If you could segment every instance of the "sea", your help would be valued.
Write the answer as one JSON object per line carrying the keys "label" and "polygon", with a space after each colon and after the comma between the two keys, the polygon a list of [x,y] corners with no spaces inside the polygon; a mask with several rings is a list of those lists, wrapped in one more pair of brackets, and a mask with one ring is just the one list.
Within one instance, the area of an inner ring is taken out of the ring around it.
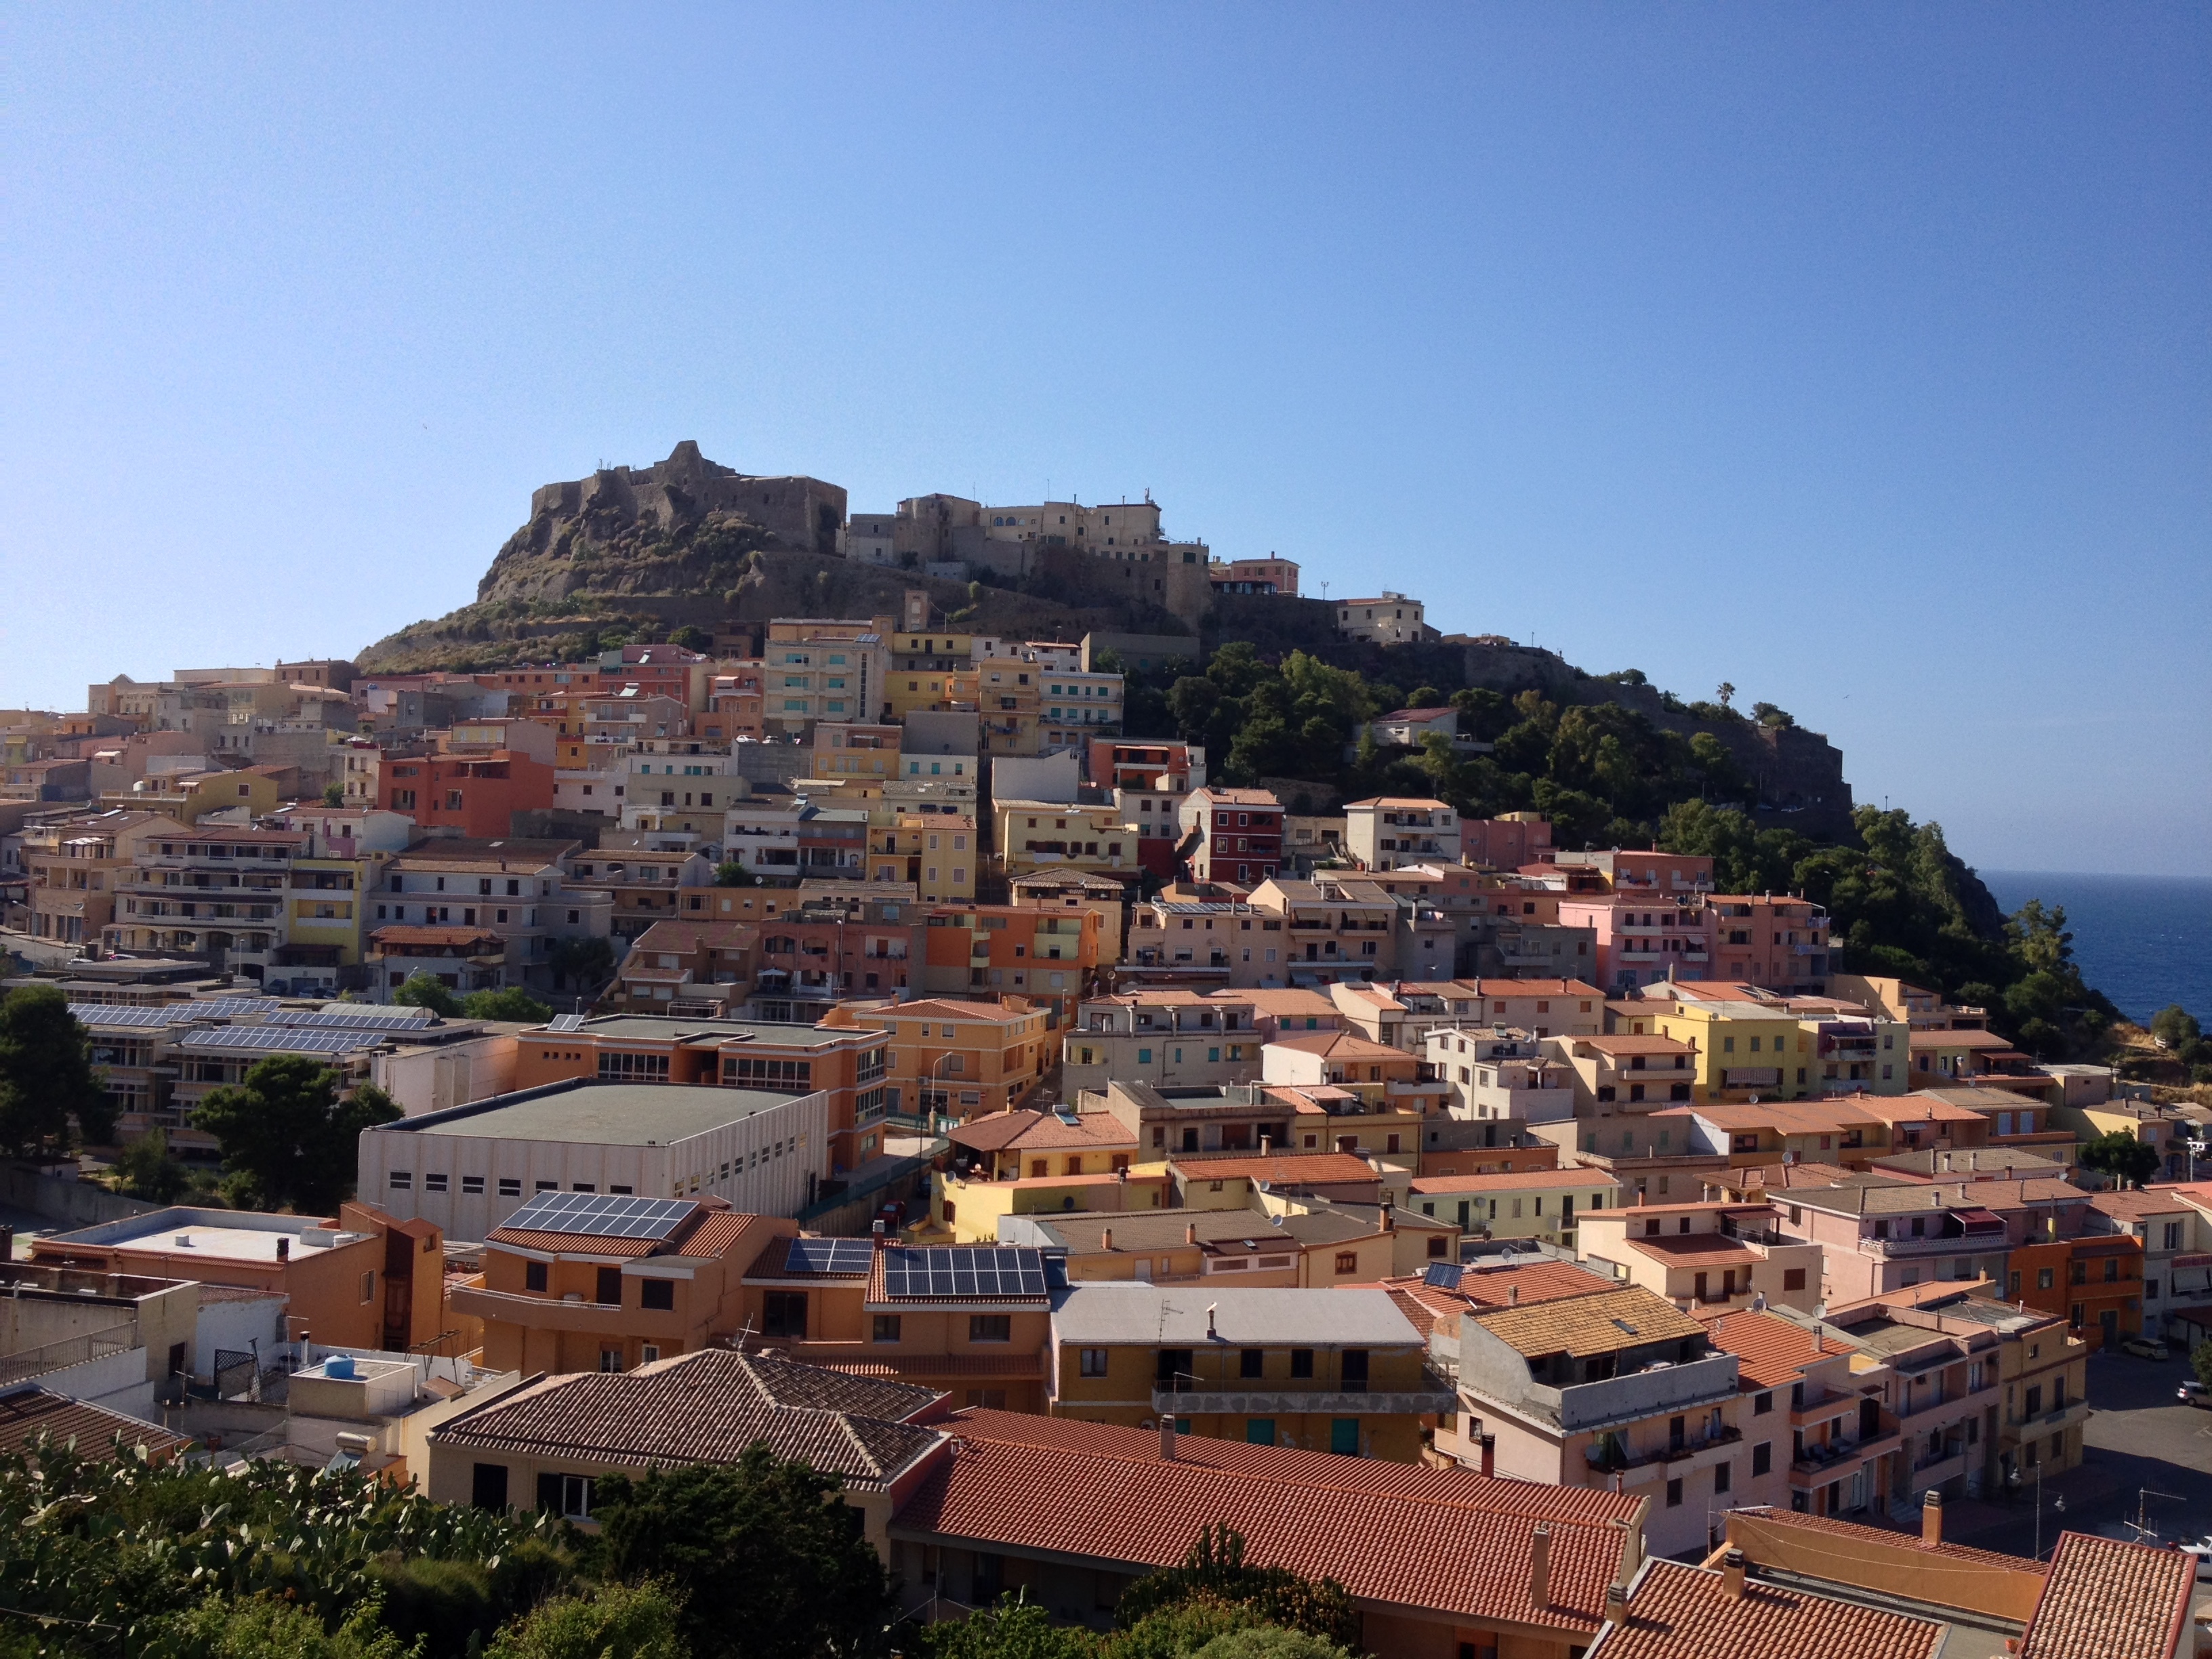
{"label": "sea", "polygon": [[2212,1027],[2212,878],[2140,877],[2078,873],[1981,871],[1980,877],[2008,915],[2033,897],[2063,908],[2075,957],[2088,984],[2106,994],[2122,1012],[2139,1023],[2176,1002]]}

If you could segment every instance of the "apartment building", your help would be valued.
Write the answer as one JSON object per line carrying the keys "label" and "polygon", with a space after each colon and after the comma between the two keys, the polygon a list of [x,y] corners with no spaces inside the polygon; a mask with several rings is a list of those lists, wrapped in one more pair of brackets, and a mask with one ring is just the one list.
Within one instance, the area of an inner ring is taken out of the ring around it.
{"label": "apartment building", "polygon": [[1460,1319],[1456,1380],[1459,1408],[1469,1418],[1468,1437],[1492,1436],[1496,1473],[1547,1485],[1610,1492],[1644,1501],[1647,1547],[1675,1555],[1711,1547],[1711,1529],[1729,1502],[1744,1441],[1737,1357],[1713,1350],[1703,1323],[1647,1290],[1632,1285],[1522,1305],[1469,1310]]}
{"label": "apartment building", "polygon": [[550,809],[554,804],[554,766],[522,753],[501,749],[486,753],[453,753],[386,761],[379,769],[380,808],[410,817],[424,830],[447,830],[469,837],[493,840],[510,835],[515,813]]}
{"label": "apartment building", "polygon": [[2093,1231],[2134,1237],[2142,1244],[2141,1284],[2143,1333],[2193,1345],[2199,1330],[2212,1321],[2212,1215],[2191,1200],[2192,1189],[2185,1186],[2100,1192],[2092,1197],[2087,1225]]}
{"label": "apartment building", "polygon": [[1047,751],[1071,747],[1081,752],[1100,737],[1118,734],[1123,718],[1124,677],[1118,673],[1082,672],[1071,663],[1049,664],[1038,659],[1040,749]]}
{"label": "apartment building", "polygon": [[[638,831],[604,839],[599,849],[577,851],[569,862],[574,881],[606,892],[611,900],[608,932],[618,948],[624,947],[659,922],[676,919],[683,911],[684,889],[704,888],[712,883],[715,866],[700,852],[690,847],[657,848],[646,843],[650,838]],[[641,843],[624,847],[623,840]]]}
{"label": "apartment building", "polygon": [[1831,1188],[1790,1188],[1786,1195],[1787,1231],[1823,1246],[1827,1300],[1834,1305],[1904,1291],[1925,1281],[1985,1279],[2005,1287],[2006,1300],[2030,1299],[2030,1304],[2063,1314],[2067,1258],[2062,1255],[2029,1267],[2015,1286],[2007,1273],[2014,1252],[2025,1245],[2077,1238],[2086,1229],[2089,1194],[2062,1181],[1874,1182]]}
{"label": "apartment building", "polygon": [[1425,1364],[1425,1344],[1385,1292],[1372,1290],[1211,1289],[1206,1308],[1159,1285],[1097,1281],[1071,1285],[1053,1310],[1048,1409],[1054,1416],[1134,1427],[1172,1417],[1175,1432],[1411,1463],[1419,1458],[1422,1419],[1451,1408],[1451,1395],[1431,1377]]}
{"label": "apartment building", "polygon": [[1759,1202],[1626,1206],[1583,1217],[1577,1247],[1583,1261],[1619,1279],[1643,1285],[1685,1310],[1702,1316],[1730,1308],[1791,1307],[1810,1312],[1823,1293],[1821,1247],[1785,1236],[1775,1207]]}
{"label": "apartment building", "polygon": [[1009,901],[1017,908],[1061,913],[1087,913],[1097,916],[1099,926],[1099,961],[1102,967],[1122,961],[1125,934],[1124,911],[1126,889],[1118,879],[1080,872],[1047,870],[1011,879],[1007,884]]}
{"label": "apartment building", "polygon": [[1594,1036],[1553,1038],[1543,1045],[1571,1078],[1576,1115],[1595,1118],[1692,1103],[1698,1050],[1689,1043],[1656,1033],[1643,1035]]}
{"label": "apartment building", "polygon": [[372,994],[381,1001],[415,972],[428,972],[460,991],[550,982],[556,942],[610,936],[614,902],[605,889],[573,885],[568,871],[581,848],[579,842],[499,836],[487,839],[449,837],[422,840],[390,858],[380,888],[362,901],[370,909],[368,953]]}
{"label": "apartment building", "polygon": [[1091,908],[1073,913],[1010,905],[969,904],[942,904],[926,908],[916,948],[921,963],[918,987],[931,994],[1018,994],[1045,1012],[1049,1024],[1057,1026],[1072,1018],[1079,1000],[1095,988],[1109,960],[1103,951],[1099,915]]}
{"label": "apartment building", "polygon": [[523,1375],[629,1371],[681,1354],[696,1352],[741,1329],[744,1310],[743,1273],[774,1241],[796,1234],[796,1222],[736,1212],[718,1202],[550,1190],[537,1194],[484,1238],[481,1271],[454,1281],[445,1291],[453,1313],[482,1321],[483,1366]]}
{"label": "apartment building", "polygon": [[1042,1111],[1018,1108],[955,1125],[946,1134],[966,1175],[976,1179],[1042,1179],[1050,1176],[1111,1175],[1129,1169],[1138,1152],[1137,1135],[1106,1112]]}
{"label": "apartment building", "polygon": [[1996,1433],[1981,1435],[1984,1491],[2018,1492],[2039,1468],[2049,1475],[2078,1466],[2082,1455],[2081,1430],[2091,1412],[2087,1397],[2087,1359],[2091,1343],[2055,1316],[1981,1293],[1990,1286],[1962,1286],[1946,1295],[1922,1297],[1916,1304],[1922,1311],[1941,1316],[1945,1329],[1982,1328],[1996,1334],[1996,1370],[2003,1397],[1996,1404]]}
{"label": "apartment building", "polygon": [[1103,1091],[1115,1080],[1138,1080],[1160,1087],[1204,1086],[1253,1080],[1260,1075],[1261,1042],[1252,1006],[1230,993],[1202,994],[1187,988],[1138,989],[1081,1001],[1060,1046],[1061,1088],[1070,1097]]}
{"label": "apartment building", "polygon": [[[1538,861],[1553,863],[1561,870],[1591,870],[1603,876],[1610,890],[1621,895],[1664,894],[1671,897],[1695,898],[1712,893],[1714,887],[1713,861],[1711,856],[1616,848],[1605,850],[1560,851],[1541,860],[1523,855],[1508,868]],[[1548,823],[1544,823],[1545,846],[1548,848]]]}
{"label": "apartment building", "polygon": [[1494,1238],[1540,1238],[1570,1251],[1577,1249],[1578,1229],[1592,1212],[1609,1210],[1621,1202],[1620,1185],[1605,1172],[1588,1168],[1539,1168],[1483,1174],[1444,1176],[1419,1175],[1411,1180],[1408,1206],[1422,1214],[1451,1221],[1464,1231]]}
{"label": "apartment building", "polygon": [[1717,977],[1755,983],[1773,990],[1818,994],[1825,989],[1832,947],[1827,915],[1820,906],[1789,896],[1717,895],[1706,902],[1712,917],[1711,949]]}
{"label": "apartment building", "polygon": [[823,805],[804,793],[774,793],[759,786],[724,812],[721,840],[724,860],[738,864],[764,880],[788,884],[805,879],[865,880],[868,868],[869,812],[864,808]]}
{"label": "apartment building", "polygon": [[1240,990],[1283,983],[1288,948],[1282,939],[1285,918],[1279,913],[1235,900],[1163,896],[1133,904],[1129,928],[1116,976],[1123,981],[1223,986]]}
{"label": "apartment building", "polygon": [[753,997],[761,931],[751,925],[686,916],[658,921],[635,939],[618,966],[605,1000],[620,1012],[723,1018],[732,1016]]}
{"label": "apartment building", "polygon": [[1426,1031],[1424,1044],[1428,1072],[1447,1085],[1446,1109],[1455,1118],[1480,1121],[1507,1120],[1519,1126],[1561,1121],[1576,1116],[1577,1100],[1573,1070],[1547,1053],[1547,1045],[1528,1031],[1499,1027],[1437,1027]]}
{"label": "apartment building", "polygon": [[970,678],[975,688],[974,703],[978,720],[980,753],[989,758],[1000,756],[1034,757],[1040,753],[1040,722],[1043,676],[1037,665],[1018,658],[995,658],[975,664]]}
{"label": "apartment building", "polygon": [[1894,1519],[1915,1516],[1927,1493],[1938,1491],[1947,1499],[1979,1494],[1989,1489],[1988,1471],[1996,1449],[2002,1399],[2000,1333],[1990,1324],[1959,1317],[1948,1307],[1925,1308],[1884,1299],[1830,1310],[1823,1328],[1852,1345],[1859,1358],[1856,1369],[1873,1364],[1887,1367],[1888,1376],[1880,1399],[1882,1427],[1893,1419],[1899,1435],[1886,1474],[1877,1471],[1869,1479],[1886,1485]]}
{"label": "apartment building", "polygon": [[1705,1319],[1708,1338],[1717,1352],[1735,1355],[1739,1364],[1739,1414],[1750,1453],[1731,1483],[1731,1508],[1761,1504],[1814,1516],[1881,1516],[1890,1508],[1896,1455],[1903,1444],[1900,1423],[1879,1398],[1896,1380],[1887,1362],[1868,1363],[1856,1345],[1828,1336],[1821,1328],[1756,1310],[1723,1310]]}
{"label": "apartment building", "polygon": [[129,850],[129,868],[121,871],[115,918],[105,929],[106,948],[140,955],[199,957],[215,967],[258,980],[267,972],[285,941],[292,862],[309,851],[312,838],[305,833],[227,826],[178,830],[170,817],[152,816],[122,835]]}
{"label": "apartment building", "polygon": [[1012,1109],[1042,1079],[1051,1053],[1045,1010],[1026,997],[1009,995],[994,1001],[937,997],[894,1003],[844,1003],[831,1011],[823,1023],[827,1026],[878,1030],[887,1033],[887,1088],[890,1109],[916,1115],[930,1111],[962,1118]]}
{"label": "apartment building", "polygon": [[1280,802],[1267,790],[1209,786],[1191,790],[1176,811],[1182,844],[1190,848],[1184,857],[1194,879],[1200,883],[1234,882],[1244,887],[1275,878],[1282,860],[1283,811]]}
{"label": "apartment building", "polygon": [[1127,1282],[1212,1288],[1324,1288],[1376,1284],[1392,1273],[1397,1237],[1364,1214],[1351,1214],[1331,1209],[1283,1211],[1265,1214],[1246,1208],[1137,1212],[1048,1212],[1006,1218],[1000,1225],[1001,1239],[1062,1253],[1070,1283]]}
{"label": "apartment building", "polygon": [[1364,1109],[1424,1116],[1442,1112],[1449,1089],[1418,1056],[1367,1039],[1353,1031],[1280,1035],[1261,1048],[1261,1076],[1268,1084],[1297,1088],[1313,1097],[1316,1091],[1340,1091],[1358,1099]]}
{"label": "apartment building", "polygon": [[986,856],[976,832],[976,819],[969,814],[902,813],[892,825],[872,825],[868,833],[870,879],[877,881],[903,881],[914,885],[921,900],[928,903],[964,903],[975,901],[976,878]]}
{"label": "apartment building", "polygon": [[1011,879],[1042,872],[1057,872],[1064,869],[1101,874],[1135,870],[1136,831],[1112,805],[1094,805],[1002,799],[993,803],[996,842],[1001,867]]}
{"label": "apartment building", "polygon": [[1426,798],[1377,797],[1346,804],[1346,848],[1363,869],[1391,870],[1415,864],[1458,865],[1462,843],[1457,813],[1447,802]]}
{"label": "apartment building", "polygon": [[1436,630],[1424,623],[1425,604],[1386,588],[1378,597],[1336,600],[1336,630],[1344,637],[1370,643],[1387,645],[1413,642],[1435,636]]}
{"label": "apartment building", "polygon": [[1216,594],[1228,593],[1297,596],[1299,566],[1294,562],[1271,556],[1265,559],[1211,560],[1208,568],[1209,580]]}
{"label": "apartment building", "polygon": [[26,827],[19,856],[27,881],[27,915],[21,920],[21,929],[34,938],[64,944],[99,945],[115,916],[118,892],[133,869],[132,847],[138,836],[183,836],[185,824],[163,815],[119,810],[58,819]]}
{"label": "apartment building", "polygon": [[762,653],[763,725],[769,734],[809,736],[817,722],[867,722],[884,717],[890,653],[887,648],[888,617],[865,622],[804,618],[780,618],[770,621]]}

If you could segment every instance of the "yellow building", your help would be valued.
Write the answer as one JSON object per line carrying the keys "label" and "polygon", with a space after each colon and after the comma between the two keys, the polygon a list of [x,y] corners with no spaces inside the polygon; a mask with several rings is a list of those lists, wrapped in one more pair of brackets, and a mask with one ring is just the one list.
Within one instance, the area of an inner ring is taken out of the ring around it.
{"label": "yellow building", "polygon": [[373,853],[353,858],[324,857],[295,859],[291,865],[287,909],[287,951],[298,964],[331,967],[354,967],[362,963],[366,934],[364,895],[374,890],[390,855]]}
{"label": "yellow building", "polygon": [[963,1119],[1012,1108],[1042,1079],[1052,1048],[1045,1009],[1024,997],[1006,996],[998,1000],[930,998],[905,1002],[845,1003],[834,1007],[821,1023],[825,1026],[872,1028],[890,1033],[886,1073],[890,1109],[917,1115],[931,1111]]}
{"label": "yellow building", "polygon": [[1166,1209],[1174,1203],[1173,1184],[1163,1165],[1155,1164],[1115,1172],[1092,1172],[1008,1179],[964,1179],[949,1172],[934,1173],[928,1225],[918,1232],[961,1243],[997,1243],[1000,1239],[1000,1219],[1004,1217],[1097,1212],[1153,1212]]}
{"label": "yellow building", "polygon": [[996,842],[1003,869],[1011,879],[1044,872],[1075,871],[1106,874],[1136,869],[1138,830],[1124,821],[1118,807],[1008,799],[994,802]]}
{"label": "yellow building", "polygon": [[911,883],[923,902],[969,902],[974,900],[978,865],[983,857],[973,816],[932,813],[901,815],[894,824],[881,826],[872,823],[869,833],[869,868],[872,880]]}
{"label": "yellow building", "polygon": [[891,721],[902,721],[910,712],[949,710],[956,705],[974,708],[977,695],[976,665],[974,659],[975,636],[969,634],[902,632],[890,636],[890,659],[884,699]]}
{"label": "yellow building", "polygon": [[1425,1370],[1425,1340],[1381,1290],[1244,1288],[1188,1291],[1130,1281],[1073,1285],[1054,1310],[1049,1356],[1049,1413],[1085,1421],[1144,1427],[1173,1415],[1179,1432],[1405,1462],[1420,1458],[1424,1429],[1456,1406],[1455,1396]]}
{"label": "yellow building", "polygon": [[1821,1066],[1815,1038],[1801,1017],[1784,1006],[1747,1002],[1653,1003],[1652,1031],[1691,1045],[1696,1051],[1692,1060],[1692,1099],[1698,1103],[1720,1099],[1796,1099],[1821,1093]]}
{"label": "yellow building", "polygon": [[1623,1189],[1619,1181],[1592,1166],[1561,1170],[1539,1170],[1479,1175],[1413,1177],[1407,1207],[1453,1223],[1467,1232],[1499,1238],[1540,1238],[1571,1249],[1576,1248],[1577,1219],[1591,1212],[1618,1208]]}

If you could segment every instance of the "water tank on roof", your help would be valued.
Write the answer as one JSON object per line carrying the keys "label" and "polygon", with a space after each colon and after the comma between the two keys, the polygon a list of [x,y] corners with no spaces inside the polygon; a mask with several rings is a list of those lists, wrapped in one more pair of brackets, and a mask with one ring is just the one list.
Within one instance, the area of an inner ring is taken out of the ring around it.
{"label": "water tank on roof", "polygon": [[325,1374],[329,1379],[352,1380],[356,1376],[354,1358],[350,1355],[337,1354],[330,1357],[325,1363]]}

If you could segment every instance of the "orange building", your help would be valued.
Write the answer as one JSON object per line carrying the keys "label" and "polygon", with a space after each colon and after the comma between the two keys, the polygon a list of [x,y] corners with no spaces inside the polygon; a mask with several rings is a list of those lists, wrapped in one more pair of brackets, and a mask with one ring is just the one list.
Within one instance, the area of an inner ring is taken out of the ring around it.
{"label": "orange building", "polygon": [[1043,1357],[1050,1341],[1050,1292],[1044,1259],[1037,1249],[957,1246],[916,1249],[890,1246],[878,1240],[798,1239],[772,1246],[744,1276],[748,1326],[762,1347],[803,1363],[881,1376],[947,1393],[957,1403],[1040,1413],[1044,1409]]}
{"label": "orange building", "polygon": [[1050,910],[1020,905],[968,904],[937,906],[927,912],[923,933],[923,990],[944,995],[1012,994],[1045,1009],[1054,1026],[1067,1024],[1103,966],[1102,921],[1095,910]]}
{"label": "orange building", "polygon": [[2098,1236],[2043,1241],[2014,1247],[2006,1262],[2008,1301],[2065,1319],[2070,1329],[2086,1341],[2092,1352],[2142,1333],[2142,1241],[2127,1236]]}
{"label": "orange building", "polygon": [[589,1018],[572,1030],[541,1027],[520,1035],[513,1091],[521,1091],[568,1079],[708,1085],[784,1091],[793,1094],[826,1091],[831,1173],[843,1174],[881,1151],[881,1120],[890,1105],[885,1086],[886,1047],[881,1029],[850,1024],[837,1026],[680,1018],[639,1013]]}
{"label": "orange building", "polygon": [[917,1115],[928,1110],[967,1118],[1013,1108],[1042,1079],[1052,1049],[1044,1011],[1025,997],[1007,996],[997,1001],[934,998],[907,1002],[848,1003],[833,1009],[822,1023],[823,1028],[870,1029],[890,1033],[887,1083],[891,1110]]}
{"label": "orange building", "polygon": [[386,762],[380,770],[380,808],[411,817],[419,827],[457,830],[464,836],[480,839],[504,838],[513,834],[513,815],[519,811],[551,809],[554,798],[555,768],[520,753],[502,749],[484,754],[438,755]]}
{"label": "orange building", "polygon": [[332,1346],[398,1352],[434,1347],[443,1333],[443,1236],[429,1223],[398,1220],[372,1206],[348,1202],[335,1218],[175,1206],[34,1240],[30,1260],[38,1263],[261,1291],[285,1297],[288,1335]]}
{"label": "orange building", "polygon": [[483,1364],[491,1370],[523,1372],[621,1371],[707,1346],[712,1339],[738,1333],[745,1310],[739,1281],[745,1268],[776,1240],[796,1233],[796,1222],[732,1211],[717,1200],[639,1199],[580,1193],[542,1193],[486,1238],[481,1273],[454,1282],[447,1293],[454,1312],[482,1321]]}

